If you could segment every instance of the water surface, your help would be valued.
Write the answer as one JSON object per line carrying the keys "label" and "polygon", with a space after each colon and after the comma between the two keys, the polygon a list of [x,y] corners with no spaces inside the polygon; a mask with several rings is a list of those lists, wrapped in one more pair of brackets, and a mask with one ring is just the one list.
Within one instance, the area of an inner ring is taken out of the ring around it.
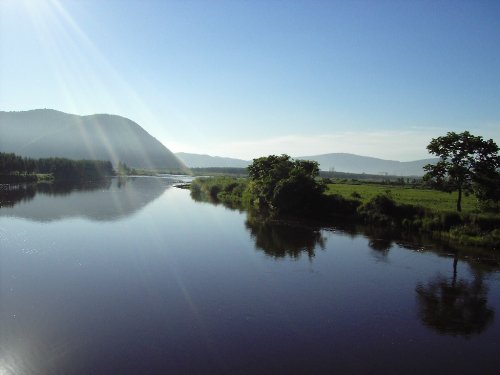
{"label": "water surface", "polygon": [[114,180],[98,186],[72,187],[61,193],[48,188],[31,191],[28,196],[0,209],[0,374],[207,373],[247,374],[306,373],[497,373],[500,363],[500,326],[497,319],[500,306],[500,274],[496,268],[447,256],[429,244],[415,243],[407,247],[379,236],[286,222],[270,223],[224,207],[192,201],[188,191],[172,187],[172,179],[137,178],[124,181]]}

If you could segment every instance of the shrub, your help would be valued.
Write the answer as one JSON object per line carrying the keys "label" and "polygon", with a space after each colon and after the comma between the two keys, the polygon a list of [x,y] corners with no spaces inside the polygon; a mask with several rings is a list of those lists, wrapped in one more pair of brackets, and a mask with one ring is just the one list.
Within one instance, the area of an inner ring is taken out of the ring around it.
{"label": "shrub", "polygon": [[425,212],[423,208],[406,204],[397,204],[389,194],[381,194],[376,196],[358,208],[358,213],[365,221],[396,226],[403,226],[403,220],[405,226],[408,227],[410,223],[417,218],[425,216]]}
{"label": "shrub", "polygon": [[361,203],[357,200],[347,199],[337,194],[333,194],[335,195],[324,196],[323,201],[323,206],[325,211],[331,216],[340,216],[338,215],[347,216],[354,216],[357,214],[357,210]]}
{"label": "shrub", "polygon": [[351,194],[351,197],[357,199],[361,199],[362,197],[357,191],[353,191]]}
{"label": "shrub", "polygon": [[439,229],[444,229],[446,230],[463,223],[462,217],[456,212],[443,212],[445,213],[441,213],[440,218],[441,228]]}

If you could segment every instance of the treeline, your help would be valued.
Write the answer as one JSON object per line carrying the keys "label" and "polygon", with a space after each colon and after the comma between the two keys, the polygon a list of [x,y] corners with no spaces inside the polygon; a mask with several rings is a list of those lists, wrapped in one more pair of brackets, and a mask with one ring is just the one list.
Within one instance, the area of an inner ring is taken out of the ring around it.
{"label": "treeline", "polygon": [[421,178],[417,176],[406,177],[394,175],[369,174],[363,173],[340,172],[334,171],[319,171],[319,176],[325,179],[329,179],[337,181],[351,182],[370,183],[395,184],[400,185],[410,184],[414,185],[421,182]]}
{"label": "treeline", "polygon": [[[372,183],[392,185],[408,185],[417,186],[422,183],[422,178],[417,176],[409,177],[404,177],[392,175],[380,175],[360,173],[355,173],[331,171],[318,171],[319,177],[323,178],[327,183],[335,181],[337,183]],[[190,168],[194,176],[229,176],[244,177],[248,176],[248,168],[230,167],[197,167],[195,168]]]}
{"label": "treeline", "polygon": [[213,176],[225,176],[229,175],[234,176],[248,176],[248,172],[247,168],[231,167],[198,167],[194,168],[190,168],[193,175],[198,176],[204,176],[208,175]]}
{"label": "treeline", "polygon": [[30,181],[37,181],[36,175],[39,174],[51,175],[55,180],[76,180],[80,181],[101,179],[115,174],[111,161],[89,160],[73,160],[62,158],[46,158],[36,159],[18,156],[13,153],[0,153],[0,173],[1,179],[5,182]]}

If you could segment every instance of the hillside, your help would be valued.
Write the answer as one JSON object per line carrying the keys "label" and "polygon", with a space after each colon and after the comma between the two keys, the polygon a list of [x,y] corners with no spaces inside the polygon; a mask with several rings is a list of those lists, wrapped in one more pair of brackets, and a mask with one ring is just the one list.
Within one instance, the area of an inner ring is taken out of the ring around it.
{"label": "hillside", "polygon": [[86,116],[80,116],[47,109],[34,110],[18,112],[0,112],[0,152],[13,152],[19,155],[35,158],[62,157],[73,159],[90,159],[109,160],[115,165],[120,161],[134,168],[181,170],[186,168],[178,158],[161,143],[136,123],[126,118],[120,116],[104,114],[98,114]]}
{"label": "hillside", "polygon": [[198,154],[179,152],[175,154],[184,164],[190,168],[209,168],[213,167],[236,168],[244,168],[248,166],[251,162],[246,160],[224,157],[204,155],[205,154]]}
{"label": "hillside", "polygon": [[320,155],[295,157],[299,159],[317,161],[320,165],[320,170],[332,170],[340,172],[362,173],[373,174],[385,174],[401,176],[422,176],[424,173],[423,166],[431,163],[435,163],[438,159],[427,159],[405,162],[395,161],[344,153],[333,153]]}

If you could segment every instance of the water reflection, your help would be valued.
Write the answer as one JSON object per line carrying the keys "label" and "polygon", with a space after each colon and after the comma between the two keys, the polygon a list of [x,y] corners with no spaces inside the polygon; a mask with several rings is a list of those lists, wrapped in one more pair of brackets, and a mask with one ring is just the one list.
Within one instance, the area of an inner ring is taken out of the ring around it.
{"label": "water reflection", "polygon": [[[441,334],[468,337],[482,333],[494,321],[494,310],[488,306],[488,287],[483,280],[483,275],[488,264],[498,268],[498,262],[490,260],[472,263],[470,258],[462,259],[471,269],[474,276],[471,280],[457,277],[457,266],[459,259],[459,251],[454,251],[453,277],[449,279],[439,274],[426,283],[420,283],[415,287],[418,303],[418,316],[423,324]],[[314,258],[316,249],[324,249],[326,240],[321,231],[325,226],[271,218],[251,210],[246,212],[247,217],[245,225],[255,243],[256,249],[264,251],[269,257],[299,259],[302,254],[306,254],[310,259]],[[353,237],[361,234],[367,238],[367,243],[377,261],[387,262],[389,253],[394,246],[420,252],[429,251],[436,252],[440,256],[447,257],[451,249],[442,244],[438,247],[430,246],[429,239],[413,233],[398,233],[386,228],[360,225],[348,222],[329,223],[328,227],[333,228]],[[199,202],[201,197],[192,197]],[[234,208],[225,204],[226,208]],[[440,248],[441,252],[434,250]]]}
{"label": "water reflection", "polygon": [[63,196],[71,194],[73,192],[82,191],[109,190],[112,184],[112,179],[110,178],[97,181],[81,182],[71,182],[73,181],[63,182],[43,183],[35,185],[38,193],[54,196]]}
{"label": "water reflection", "polygon": [[37,221],[50,221],[73,217],[83,217],[91,220],[102,221],[114,220],[128,216],[138,211],[157,198],[176,181],[164,178],[148,178],[138,177],[124,179],[116,178],[90,183],[47,183],[32,185],[2,185],[0,192],[0,216],[7,216],[24,218]]}
{"label": "water reflection", "polygon": [[[388,262],[388,256],[390,251],[394,244],[394,237],[391,233],[384,228],[369,227],[365,229],[364,233],[368,240],[368,247],[373,251],[369,254],[372,256],[378,261],[383,262]],[[360,231],[358,228],[358,234]]]}
{"label": "water reflection", "polygon": [[441,334],[469,337],[480,334],[494,321],[494,310],[488,306],[488,288],[483,279],[483,272],[475,270],[472,281],[457,278],[457,272],[458,256],[454,257],[452,278],[446,278],[439,274],[425,284],[419,283],[416,289],[419,312],[418,314],[423,324]]}
{"label": "water reflection", "polygon": [[33,199],[36,194],[36,185],[13,184],[15,185],[5,184],[0,184],[0,207],[12,207],[20,202],[25,202]]}
{"label": "water reflection", "polygon": [[[162,194],[147,209],[124,220],[106,223],[63,220],[46,224],[0,217],[0,373],[32,374],[149,373],[195,374],[200,373],[384,373],[397,374],[420,373],[494,373],[498,368],[498,321],[494,321],[493,311],[500,308],[500,279],[477,262],[438,257],[428,252],[402,250],[398,238],[382,228],[358,228],[350,224],[327,227],[316,223],[301,223],[263,218],[253,213],[238,214],[221,208],[192,202],[185,191],[168,188],[169,184],[148,179],[118,181],[90,191],[74,190],[62,195],[38,192],[32,200],[13,206],[17,215],[24,206],[33,211],[44,199],[54,206],[77,199],[91,204],[91,199],[81,197],[92,193],[103,205],[102,194],[125,206],[127,200],[146,202],[157,194]],[[443,265],[450,278],[434,278]],[[380,255],[387,263],[374,262],[373,257]],[[307,262],[317,251],[314,264]],[[456,323],[442,322],[451,319]]]}
{"label": "water reflection", "polygon": [[324,249],[326,240],[321,234],[319,228],[315,228],[301,224],[288,221],[280,221],[262,217],[254,213],[248,213],[245,225],[250,232],[252,238],[254,239],[256,248],[263,251],[268,255],[275,258],[280,258],[289,257],[297,259],[304,253],[311,259],[315,256],[315,250],[317,247]]}

